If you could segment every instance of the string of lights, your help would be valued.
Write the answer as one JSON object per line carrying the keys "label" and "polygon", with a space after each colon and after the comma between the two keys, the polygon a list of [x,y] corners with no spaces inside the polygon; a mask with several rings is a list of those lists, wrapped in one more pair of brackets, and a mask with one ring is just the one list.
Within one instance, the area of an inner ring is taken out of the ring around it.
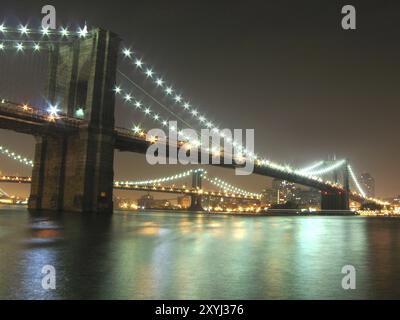
{"label": "string of lights", "polygon": [[213,184],[220,188],[225,192],[229,192],[246,196],[256,197],[257,198],[261,198],[261,194],[255,193],[250,192],[240,188],[234,186],[217,177],[210,178],[205,175],[203,178]]}
{"label": "string of lights", "polygon": [[[122,96],[125,103],[130,103],[135,106],[138,110],[143,112],[146,115],[159,122],[164,126],[168,126],[168,120],[162,118],[149,107],[145,107],[141,101],[135,100],[134,96],[130,93],[124,93],[128,91],[126,91],[121,88],[121,86],[116,86],[114,90],[118,94]],[[288,166],[283,166],[264,159],[262,160],[260,159],[256,161],[256,164],[261,165],[268,166],[275,169],[292,173],[297,173],[292,169]],[[193,145],[197,147],[201,147],[205,151],[210,152],[214,152],[220,154],[220,150],[216,150],[213,146],[213,148],[205,147],[204,149],[201,145],[200,141],[192,139],[189,137],[181,134],[181,132],[178,132],[179,137]],[[140,127],[136,126],[133,130],[137,133],[141,131]],[[312,177],[316,180],[323,181],[318,177]],[[175,131],[177,129],[172,126],[171,131]],[[228,144],[233,141],[228,138],[227,139]],[[231,145],[237,146],[234,141]],[[298,174],[309,176],[300,172]]]}
{"label": "string of lights", "polygon": [[[49,44],[53,44],[56,42],[52,41],[39,41],[27,40],[21,41],[17,40],[1,39],[0,46],[0,51],[11,50],[15,50],[18,52],[23,52],[26,50],[31,50],[35,53],[42,51],[44,49],[49,49]],[[46,46],[47,43],[47,48]]]}
{"label": "string of lights", "polygon": [[56,30],[47,27],[35,28],[30,28],[28,24],[24,25],[21,24],[18,28],[12,27],[7,27],[4,22],[0,26],[0,31],[3,35],[10,34],[16,34],[22,37],[27,37],[31,35],[40,35],[43,37],[58,36],[62,38],[74,37],[83,38],[89,35],[90,33],[86,24],[84,27],[78,27],[76,31],[71,30],[67,27],[62,27]]}
{"label": "string of lights", "polygon": [[[192,106],[189,100],[184,99],[182,95],[176,93],[172,86],[168,86],[165,80],[160,76],[156,76],[156,72],[154,72],[152,67],[144,63],[142,59],[137,58],[132,50],[128,48],[124,48],[122,52],[124,56],[132,61],[136,67],[136,69],[140,71],[148,78],[152,79],[156,87],[163,90],[166,96],[172,99],[176,104],[181,106],[183,110],[190,114],[193,118],[197,119],[198,123],[202,126],[204,126],[212,131],[218,135],[222,138],[225,138],[221,130],[216,126],[204,115],[200,114],[200,112]],[[229,141],[227,138],[227,142],[244,154],[252,158],[252,160],[257,160],[257,156],[251,152],[247,150],[241,145],[238,144],[234,141]]]}
{"label": "string of lights", "polygon": [[[192,107],[191,103],[175,90],[172,86],[167,84],[163,77],[155,72],[153,67],[146,63],[140,58],[129,48],[124,48],[122,51],[123,56],[131,61],[137,67],[135,68],[143,73],[146,78],[153,80],[154,85],[159,89],[163,90],[166,96],[172,99],[175,104],[179,105],[188,113],[193,117],[197,119],[199,124],[204,126],[217,134],[221,138],[225,138],[225,137],[222,131],[210,121],[206,115],[202,115],[196,108]],[[226,142],[260,166],[267,166],[277,170],[306,177],[320,182],[324,182],[320,177],[314,176],[305,171],[300,170],[296,170],[287,165],[281,165],[266,159],[262,159],[257,155],[245,148],[231,139],[227,138]]]}
{"label": "string of lights", "polygon": [[[148,78],[152,79],[156,87],[163,90],[166,95],[174,100],[174,102],[182,107],[186,111],[196,118],[201,125],[204,125],[218,134],[220,133],[220,129],[212,124],[205,115],[201,115],[196,109],[192,107],[189,101],[185,99],[181,94],[176,93],[172,86],[168,86],[165,80],[160,75],[159,77],[152,67],[144,62],[141,58],[138,58],[130,48],[125,48],[123,51],[123,55],[132,61],[136,67],[136,69],[140,71]],[[226,141],[229,143],[247,156],[257,164],[263,166],[268,166],[278,170],[283,171],[302,176],[306,176],[311,179],[323,182],[322,178],[318,177],[318,175],[323,175],[343,165],[344,161],[341,161],[327,168],[316,171],[311,171],[323,164],[320,162],[311,167],[294,171],[290,166],[284,166],[277,164],[265,159],[259,159],[258,156],[247,150],[241,145],[238,145],[231,141]],[[334,184],[328,181],[327,184]],[[225,137],[221,136],[219,137],[223,138]]]}
{"label": "string of lights", "polygon": [[351,166],[352,165],[348,165],[348,169],[350,173],[350,175],[357,188],[359,193],[364,197],[366,197],[366,193],[365,193],[357,179],[355,174]]}
{"label": "string of lights", "polygon": [[[191,125],[181,118],[177,116],[178,115],[160,102],[145,90],[139,86],[130,78],[124,73],[119,70],[117,71],[127,80],[140,90],[159,105],[165,110],[169,112],[173,117],[182,122],[190,128],[195,129]],[[183,135],[178,131],[179,137],[193,145],[197,147],[202,146],[199,140],[192,139],[188,136]],[[116,86],[115,91],[116,93],[124,95],[125,102],[132,102],[133,97],[130,93],[124,94],[125,90],[122,90],[120,86]],[[151,116],[152,112],[151,107],[143,108],[142,109],[142,105],[140,101],[135,101],[134,104],[137,109],[144,111],[145,115]],[[154,115],[154,120],[158,120],[163,126],[167,126],[168,123],[168,119],[162,119],[156,112]],[[220,154],[216,148],[209,148],[208,146],[205,148],[200,148],[203,150],[209,152],[217,152]],[[173,132],[177,128],[171,128]],[[139,131],[139,128],[136,128],[135,131]],[[127,55],[126,51],[124,51]]]}
{"label": "string of lights", "polygon": [[1,145],[0,146],[0,154],[4,155],[16,161],[18,161],[23,164],[28,166],[33,167],[33,161],[16,153],[11,151],[5,147]]}
{"label": "string of lights", "polygon": [[[297,174],[302,176],[306,176],[320,182],[323,182],[322,178],[318,177],[318,175],[322,175],[328,173],[343,164],[336,164],[331,167],[321,170],[312,172],[311,170],[323,165],[323,160],[307,168],[300,169],[294,170],[288,166],[284,166],[271,162],[268,160],[258,160],[256,163],[259,165],[265,165],[281,171],[285,171],[290,173]],[[168,126],[168,119],[161,117],[148,106],[145,106],[140,100],[136,100],[134,96],[130,93],[124,93],[128,92],[120,87],[122,86],[116,86],[114,90],[119,96],[121,96],[125,103],[129,103],[150,118],[163,126]],[[202,147],[200,141],[191,139],[191,137],[186,136],[182,134],[182,132],[178,131],[178,137],[182,138],[184,141],[188,141],[189,143],[198,147]],[[132,129],[135,134],[143,135],[143,129],[139,125],[135,125]],[[211,153],[216,151],[207,147],[208,148],[201,148],[201,149]],[[171,129],[172,131],[177,130],[177,128],[172,127]],[[326,183],[334,185],[328,181]]]}
{"label": "string of lights", "polygon": [[315,175],[315,176],[322,175],[326,174],[335,170],[342,166],[346,163],[346,160],[340,160],[336,162],[329,166],[319,170],[308,172],[308,174]]}
{"label": "string of lights", "polygon": [[[90,33],[86,25],[73,30],[66,27],[62,27],[56,30],[52,30],[48,28],[31,28],[27,25],[20,25],[18,28],[8,27],[4,23],[0,25],[0,35],[3,35],[3,39],[0,39],[0,51],[8,49],[13,49],[18,52],[26,50],[41,51],[46,45],[71,38],[86,38]],[[123,55],[130,60],[145,77],[152,80],[154,85],[159,89],[163,91],[165,95],[189,114],[202,126],[211,130],[222,138],[225,138],[222,131],[205,115],[192,106],[190,101],[184,97],[180,92],[167,83],[161,75],[157,74],[151,66],[147,64],[128,47],[123,50]],[[257,166],[266,166],[284,172],[296,175],[303,176],[316,181],[332,184],[328,181],[325,181],[319,176],[336,169],[344,164],[339,162],[329,167],[317,170],[322,164],[319,162],[307,168],[299,169],[295,170],[288,165],[281,165],[262,158],[247,149],[241,145],[227,138],[225,141],[237,150],[249,160],[254,161]],[[163,118],[148,106],[143,106],[139,100],[132,101],[133,96],[125,93],[124,102],[131,102],[135,107],[153,120],[164,126],[168,126],[168,119]],[[2,153],[12,158],[28,165],[33,166],[33,162],[12,152],[7,153],[3,150],[8,150],[3,148]],[[56,118],[59,111],[57,106],[51,106],[48,110],[50,120]],[[192,144],[197,146],[201,146],[200,142],[196,140],[192,140],[178,131],[178,136]],[[361,194],[365,196],[353,172],[352,177]],[[135,125],[132,129],[135,133],[144,134],[143,129]],[[18,35],[19,40],[9,39],[8,35]],[[221,150],[216,150],[207,148],[206,151],[210,152],[221,152]],[[171,112],[176,118],[177,115]],[[82,114],[82,110],[77,111]],[[115,89],[118,94],[117,87]],[[121,89],[119,93],[123,93]],[[350,167],[349,171],[352,172]]]}
{"label": "string of lights", "polygon": [[[42,27],[38,29],[31,28],[27,25],[21,25],[17,28],[7,27],[4,23],[0,25],[0,33],[4,37],[9,34],[13,36],[18,36],[18,39],[8,39],[6,38],[0,39],[0,51],[9,50],[15,50],[18,52],[22,52],[26,50],[31,50],[34,52],[38,52],[45,48],[45,45],[57,43],[65,43],[70,39],[87,37],[90,33],[86,25],[84,27],[80,27],[75,31],[69,30],[68,27],[62,27],[57,30],[50,29],[47,27]],[[37,39],[31,39],[31,37],[36,37],[41,36]]]}
{"label": "string of lights", "polygon": [[298,172],[305,173],[311,172],[313,170],[323,165],[324,163],[324,161],[320,161],[318,162],[313,164],[307,167],[300,169],[298,169]]}
{"label": "string of lights", "polygon": [[170,182],[178,180],[183,179],[197,172],[201,172],[202,178],[217,186],[225,192],[229,192],[245,196],[249,196],[259,198],[261,197],[261,194],[253,193],[240,188],[234,186],[216,177],[211,178],[207,176],[207,171],[201,168],[197,169],[191,169],[187,171],[177,174],[169,176],[154,179],[134,181],[115,181],[113,185],[119,186],[123,185],[128,186],[139,186],[158,185],[166,182]]}
{"label": "string of lights", "polygon": [[[123,90],[119,85],[114,88],[115,93],[127,104],[134,107],[138,111],[142,113],[147,117],[157,124],[167,128],[170,119],[163,117],[153,110],[150,105],[145,105],[140,99],[136,99],[134,95],[130,93],[126,93],[127,91]],[[201,144],[199,140],[193,139],[174,126],[171,126],[169,129],[173,132],[177,132],[179,138],[183,141],[188,142],[192,145],[197,147],[201,147]],[[140,125],[133,124],[132,131],[136,134],[140,134],[145,131],[143,129]],[[209,152],[211,148],[202,148],[202,150]]]}
{"label": "string of lights", "polygon": [[165,182],[169,182],[174,181],[185,178],[196,172],[200,172],[205,173],[204,169],[198,168],[200,169],[191,169],[187,171],[177,174],[170,176],[154,179],[147,180],[131,181],[115,181],[114,184],[119,185],[152,185],[159,184]]}

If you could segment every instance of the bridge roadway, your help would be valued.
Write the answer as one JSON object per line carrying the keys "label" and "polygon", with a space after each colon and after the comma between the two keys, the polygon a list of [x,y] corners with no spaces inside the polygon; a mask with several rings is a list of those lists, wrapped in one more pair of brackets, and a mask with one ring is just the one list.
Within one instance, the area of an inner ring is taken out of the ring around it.
{"label": "bridge roadway", "polygon": [[[16,103],[4,100],[0,100],[0,128],[37,136],[67,134],[79,130],[80,127],[88,125],[85,121],[60,113],[55,119],[51,118],[48,112],[37,108],[29,107]],[[267,166],[255,164],[254,173],[259,175],[271,177],[314,188],[323,192],[340,194],[346,192],[341,187],[329,184],[293,173],[288,172]],[[123,128],[114,128],[114,148],[120,151],[140,153],[145,154],[152,142],[146,141],[145,137],[138,136],[130,130]],[[233,169],[239,166],[234,163],[225,165],[222,154],[220,164],[213,164],[211,165]],[[365,199],[355,193],[349,192],[349,199],[362,203]],[[199,151],[199,160],[201,155]],[[168,144],[168,140],[164,143]]]}
{"label": "bridge roadway", "polygon": [[[226,198],[246,200],[252,200],[259,201],[258,197],[250,196],[244,196],[232,193],[226,193],[218,191],[210,190],[206,191],[202,190],[198,190],[194,188],[188,188],[171,186],[151,185],[131,185],[124,183],[119,182],[114,184],[113,188],[119,190],[139,191],[152,192],[166,193],[177,194],[182,194],[190,196],[195,195],[201,195],[204,197],[211,197]],[[0,183],[30,184],[32,182],[31,177],[9,176],[0,176]]]}

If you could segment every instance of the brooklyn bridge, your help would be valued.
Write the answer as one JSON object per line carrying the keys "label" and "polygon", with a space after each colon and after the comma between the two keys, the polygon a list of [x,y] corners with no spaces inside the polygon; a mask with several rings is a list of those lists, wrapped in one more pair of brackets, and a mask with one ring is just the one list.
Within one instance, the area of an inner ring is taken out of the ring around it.
{"label": "brooklyn bridge", "polygon": [[[119,99],[145,115],[160,127],[166,127],[170,119],[191,127],[195,124],[213,131],[223,139],[222,130],[215,125],[203,113],[191,106],[190,102],[176,91],[153,67],[145,63],[113,32],[97,28],[90,30],[85,26],[76,31],[66,29],[52,30],[45,28],[33,29],[28,26],[11,27],[3,24],[0,28],[0,55],[15,54],[24,59],[23,51],[48,55],[48,74],[45,92],[38,92],[38,96],[45,96],[46,104],[35,106],[9,100],[7,92],[1,92],[0,109],[0,128],[34,136],[36,141],[34,159],[28,160],[4,148],[2,152],[14,159],[32,167],[32,177],[3,177],[2,182],[31,183],[29,209],[86,212],[113,212],[113,189],[118,189],[181,193],[191,195],[193,209],[201,210],[201,198],[210,195],[248,199],[259,199],[260,195],[233,186],[216,178],[208,180],[216,182],[217,190],[204,191],[201,181],[208,178],[204,170],[193,169],[173,177],[177,179],[190,175],[193,184],[188,188],[181,189],[166,185],[168,177],[150,179],[146,182],[130,181],[114,181],[114,150],[144,154],[154,141],[146,136],[146,132],[142,127],[120,128],[115,125],[115,100]],[[294,168],[273,162],[248,150],[244,145],[235,145],[235,141],[227,141],[239,149],[246,160],[254,162],[254,174],[280,179],[316,189],[321,191],[321,210],[349,210],[349,201],[382,203],[376,199],[368,198],[362,189],[350,164],[344,159],[318,162],[306,168]],[[192,117],[191,124],[172,112],[169,119],[162,117],[155,107],[151,108],[144,104],[131,93],[134,86],[161,108],[169,108],[160,103],[128,77],[119,67],[121,61],[127,62],[153,84],[154,88]],[[224,150],[200,146],[200,153],[206,153],[211,158],[217,154],[221,159],[220,163],[214,165],[232,169],[242,166],[235,160],[230,163],[224,162]],[[199,144],[178,131],[179,141],[162,141],[168,146],[173,143],[179,147],[186,143]],[[125,79],[132,87],[122,87],[117,81],[117,75]],[[331,181],[324,178],[328,174],[334,177]],[[7,77],[7,73],[0,76]]]}

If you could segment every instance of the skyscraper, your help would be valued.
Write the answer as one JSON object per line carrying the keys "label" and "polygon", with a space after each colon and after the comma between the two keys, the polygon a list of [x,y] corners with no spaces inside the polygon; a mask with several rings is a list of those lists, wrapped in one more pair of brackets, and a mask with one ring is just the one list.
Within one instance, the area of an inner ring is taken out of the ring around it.
{"label": "skyscraper", "polygon": [[360,182],[361,186],[365,192],[367,196],[371,197],[375,197],[375,180],[371,175],[370,173],[362,173],[360,177]]}

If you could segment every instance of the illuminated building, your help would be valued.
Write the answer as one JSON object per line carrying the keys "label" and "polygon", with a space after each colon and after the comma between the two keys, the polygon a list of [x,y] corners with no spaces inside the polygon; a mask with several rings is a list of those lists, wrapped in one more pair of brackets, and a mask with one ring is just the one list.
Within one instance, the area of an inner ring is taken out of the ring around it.
{"label": "illuminated building", "polygon": [[368,173],[364,173],[360,175],[360,180],[359,180],[362,187],[368,197],[375,197],[375,179]]}
{"label": "illuminated building", "polygon": [[181,196],[177,198],[178,202],[178,205],[182,208],[189,208],[191,204],[191,198],[187,196]]}
{"label": "illuminated building", "polygon": [[296,203],[299,207],[306,208],[312,207],[315,208],[319,208],[321,201],[321,195],[319,191],[315,189],[301,187],[293,183],[276,179],[272,180],[272,188],[264,190],[263,197],[265,202],[271,204],[283,204],[289,202]]}
{"label": "illuminated building", "polygon": [[276,199],[274,203],[279,203],[277,204],[285,203],[289,201],[295,201],[297,188],[295,184],[290,182],[284,181],[277,179],[273,179],[272,184],[272,194],[276,195]]}

